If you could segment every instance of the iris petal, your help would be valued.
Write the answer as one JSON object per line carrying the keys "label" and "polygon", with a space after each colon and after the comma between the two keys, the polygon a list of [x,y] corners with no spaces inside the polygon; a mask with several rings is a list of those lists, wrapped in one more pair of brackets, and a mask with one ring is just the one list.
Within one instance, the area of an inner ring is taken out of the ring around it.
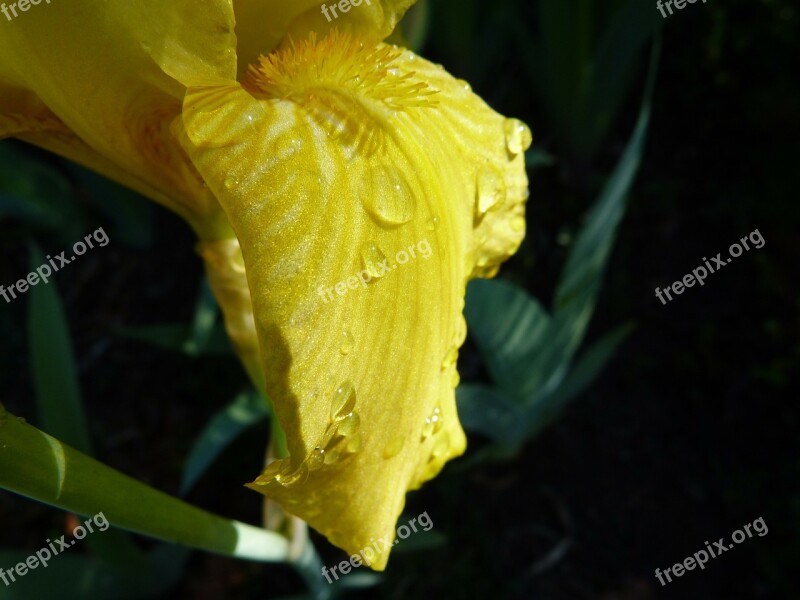
{"label": "iris petal", "polygon": [[[125,183],[164,203],[192,221],[192,211],[207,216],[219,210],[214,199],[203,190],[198,176],[190,171],[164,127],[179,113],[185,89],[180,82],[235,77],[236,67],[234,20],[231,0],[214,0],[207,2],[145,0],[134,2],[110,2],[92,3],[58,2],[40,5],[4,25],[0,42],[0,82],[4,98],[0,103],[5,122],[0,135],[14,135],[60,153]],[[48,139],[36,123],[44,113],[60,122],[73,139],[69,142]],[[10,125],[27,120],[32,133],[27,137]],[[15,90],[14,98],[27,94],[24,102],[6,99],[6,90]]]}
{"label": "iris petal", "polygon": [[363,0],[359,6],[351,6],[349,12],[328,22],[321,9],[323,4],[338,5],[338,1],[302,0],[233,0],[237,19],[236,30],[238,40],[239,78],[244,76],[247,66],[255,62],[260,53],[274,50],[288,34],[297,38],[305,38],[308,32],[315,31],[324,34],[334,27],[370,37],[376,41],[383,40],[391,33],[405,12],[417,0]]}
{"label": "iris petal", "polygon": [[[266,376],[266,385],[289,443],[289,458],[274,463],[250,486],[273,498],[352,554],[382,539],[391,542],[407,489],[414,489],[437,474],[446,461],[462,453],[466,442],[455,411],[456,359],[467,332],[462,314],[466,281],[473,275],[492,275],[500,261],[515,251],[524,234],[523,206],[528,193],[521,150],[509,151],[507,122],[445,71],[402,49],[381,45],[371,51],[364,41],[335,33],[318,42],[313,38],[261,63],[243,89],[239,84],[194,87],[186,95],[182,122],[184,147],[227,213],[242,246]],[[280,74],[320,50],[328,57],[301,80]],[[388,558],[388,547],[382,546],[371,566],[382,570]]]}

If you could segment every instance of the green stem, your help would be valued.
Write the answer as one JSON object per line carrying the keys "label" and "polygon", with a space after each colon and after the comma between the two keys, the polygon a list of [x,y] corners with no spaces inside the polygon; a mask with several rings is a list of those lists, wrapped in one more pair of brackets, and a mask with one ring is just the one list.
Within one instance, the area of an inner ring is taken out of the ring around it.
{"label": "green stem", "polygon": [[279,534],[209,513],[139,482],[79,452],[12,415],[0,403],[0,487],[62,509],[86,516],[93,516],[102,512],[106,519],[115,526],[155,538],[224,555],[257,561],[278,562],[286,561],[289,553],[289,542]]}

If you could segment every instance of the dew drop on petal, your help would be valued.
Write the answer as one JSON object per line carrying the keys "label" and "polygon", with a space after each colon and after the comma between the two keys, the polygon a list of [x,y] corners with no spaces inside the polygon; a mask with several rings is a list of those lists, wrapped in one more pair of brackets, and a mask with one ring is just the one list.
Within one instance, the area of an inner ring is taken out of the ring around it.
{"label": "dew drop on petal", "polygon": [[426,225],[426,229],[429,231],[433,231],[437,228],[440,221],[439,217],[434,215],[427,221]]}
{"label": "dew drop on petal", "polygon": [[449,368],[455,364],[458,358],[458,351],[457,347],[453,346],[448,351],[445,356],[441,365],[441,369],[445,370]]}
{"label": "dew drop on petal", "polygon": [[357,412],[352,412],[339,420],[337,431],[337,434],[346,437],[351,436],[356,433],[360,425],[360,417]]}
{"label": "dew drop on petal", "polygon": [[354,386],[352,382],[348,380],[338,386],[334,393],[331,408],[331,419],[335,421],[340,421],[352,413],[356,403],[356,394]]}
{"label": "dew drop on petal", "polygon": [[505,200],[506,196],[506,189],[501,175],[493,168],[489,166],[485,166],[479,173],[477,181],[476,216],[480,218],[486,214],[491,208]]}
{"label": "dew drop on petal", "polygon": [[466,339],[467,333],[467,326],[465,318],[462,314],[458,314],[456,321],[455,335],[454,337],[456,346],[459,347],[463,344]]}
{"label": "dew drop on petal", "polygon": [[460,383],[460,376],[459,372],[455,369],[454,368],[451,378],[451,385],[453,389],[457,388]]}
{"label": "dew drop on petal", "polygon": [[361,435],[357,434],[349,439],[346,446],[347,453],[354,453],[360,451],[363,445],[363,439]]}
{"label": "dew drop on petal", "polygon": [[361,249],[362,267],[366,270],[371,278],[367,283],[373,282],[379,279],[385,275],[383,264],[386,258],[385,255],[375,243],[371,242],[367,242]]}
{"label": "dew drop on petal", "polygon": [[340,353],[343,355],[348,355],[352,350],[354,346],[355,341],[351,332],[344,329],[342,342],[340,348]]}
{"label": "dew drop on petal", "polygon": [[504,126],[507,148],[509,152],[514,155],[520,154],[528,149],[532,142],[532,134],[528,126],[518,119],[510,118],[505,120]]}
{"label": "dew drop on petal", "polygon": [[369,214],[379,224],[385,226],[397,226],[411,221],[414,213],[414,198],[411,187],[403,173],[393,167],[379,166],[374,169],[372,186],[365,189],[362,196],[362,203]]}
{"label": "dew drop on petal", "polygon": [[289,487],[301,484],[307,480],[309,473],[309,469],[304,461],[294,472],[289,472],[285,475],[282,474],[279,481],[283,486]]}
{"label": "dew drop on petal", "polygon": [[437,406],[426,420],[422,428],[421,441],[424,441],[432,435],[439,432],[443,425],[441,410],[440,406]]}
{"label": "dew drop on petal", "polygon": [[421,436],[421,441],[423,442],[429,438],[433,434],[434,424],[428,417],[425,422],[422,429]]}
{"label": "dew drop on petal", "polygon": [[325,452],[324,458],[324,462],[327,466],[335,463],[339,461],[341,457],[341,450],[334,449]]}
{"label": "dew drop on petal", "polygon": [[237,186],[238,185],[238,181],[234,178],[230,176],[225,179],[224,183],[224,187],[229,190],[230,190]]}
{"label": "dew drop on petal", "polygon": [[285,464],[280,460],[275,460],[269,464],[263,473],[256,479],[255,483],[264,484],[270,483],[273,479],[279,483],[281,482],[283,470],[285,469]]}
{"label": "dew drop on petal", "polygon": [[315,471],[321,468],[325,462],[325,450],[319,447],[315,447],[312,452],[306,460],[306,464],[309,471]]}
{"label": "dew drop on petal", "polygon": [[441,412],[441,409],[438,405],[434,410],[430,418],[434,425],[433,430],[434,433],[438,433],[441,429],[443,424],[443,420]]}
{"label": "dew drop on petal", "polygon": [[437,460],[441,459],[446,455],[450,448],[449,435],[443,434],[436,442],[433,448],[431,456],[431,460],[435,459]]}
{"label": "dew drop on petal", "polygon": [[402,449],[405,441],[404,437],[400,436],[395,436],[397,437],[392,438],[388,444],[384,447],[383,454],[384,459],[390,459],[398,455]]}

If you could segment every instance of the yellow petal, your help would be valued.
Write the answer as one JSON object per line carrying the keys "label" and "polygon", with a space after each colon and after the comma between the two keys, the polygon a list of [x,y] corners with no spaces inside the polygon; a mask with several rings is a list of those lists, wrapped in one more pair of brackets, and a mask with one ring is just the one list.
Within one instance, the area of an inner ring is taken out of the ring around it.
{"label": "yellow petal", "polygon": [[290,458],[275,462],[250,486],[279,501],[288,512],[298,515],[350,554],[379,545],[372,567],[383,570],[406,493],[436,475],[446,461],[464,452],[465,437],[457,417],[454,399],[457,351],[467,334],[462,312],[466,281],[472,274],[492,274],[498,263],[516,249],[524,234],[523,205],[528,193],[522,153],[527,129],[511,127],[459,81],[410,52],[384,45],[374,47],[335,33],[324,39],[307,41],[264,60],[243,89],[239,84],[190,88],[183,107],[184,147],[228,214],[242,246],[266,376],[266,385],[288,439]]}
{"label": "yellow petal", "polygon": [[[239,63],[239,79],[243,78],[249,65],[256,62],[259,55],[275,49],[287,33],[297,39],[305,39],[310,31],[325,35],[333,27],[367,36],[377,41],[386,38],[393,30],[405,12],[417,0],[356,0],[357,6],[348,6],[346,14],[338,10],[339,0],[290,0],[234,0]],[[332,5],[338,7],[333,11],[327,9],[328,17],[323,14],[322,5],[328,7]]]}
{"label": "yellow petal", "polygon": [[[55,2],[29,6],[29,10],[8,22],[3,19],[0,41],[0,86],[30,94],[81,143],[64,145],[39,134],[32,141],[106,173],[117,173],[116,179],[171,205],[178,203],[206,214],[219,210],[213,198],[203,188],[199,177],[191,171],[165,127],[179,113],[185,89],[181,82],[235,77],[236,68],[234,18],[230,0],[211,0],[207,2],[145,0],[134,2]],[[8,134],[22,137],[8,124],[15,121],[38,119],[41,112],[24,111],[17,103],[0,101],[0,106]],[[180,205],[175,209],[188,216]]]}

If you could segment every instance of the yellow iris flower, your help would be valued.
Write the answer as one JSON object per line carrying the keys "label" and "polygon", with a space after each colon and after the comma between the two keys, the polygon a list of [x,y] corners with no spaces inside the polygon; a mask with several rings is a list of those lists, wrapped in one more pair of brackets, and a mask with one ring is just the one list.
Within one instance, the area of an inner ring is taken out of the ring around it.
{"label": "yellow iris flower", "polygon": [[[37,5],[11,22],[0,22],[0,136],[14,136],[61,154],[137,190],[181,214],[199,234],[199,246],[230,332],[249,371],[267,390],[288,440],[289,457],[273,463],[249,486],[272,498],[353,555],[382,539],[392,542],[407,490],[419,487],[465,449],[465,437],[455,410],[456,359],[467,332],[462,310],[468,279],[494,276],[501,262],[516,251],[525,233],[524,204],[528,195],[523,153],[532,140],[526,125],[493,112],[466,84],[406,49],[382,42],[414,0],[371,0],[328,22],[317,0],[160,0],[68,2]],[[389,551],[381,549],[371,566],[384,569]]]}

